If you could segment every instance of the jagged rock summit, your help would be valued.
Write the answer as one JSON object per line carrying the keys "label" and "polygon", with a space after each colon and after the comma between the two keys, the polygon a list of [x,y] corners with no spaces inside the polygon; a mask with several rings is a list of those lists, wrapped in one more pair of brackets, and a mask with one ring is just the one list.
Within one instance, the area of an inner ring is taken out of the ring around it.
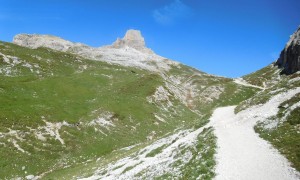
{"label": "jagged rock summit", "polygon": [[145,46],[145,42],[144,38],[139,30],[131,30],[126,31],[124,38],[120,39],[119,38],[111,45],[95,48],[96,47],[91,47],[81,43],[74,43],[55,36],[49,35],[27,34],[19,34],[14,37],[13,43],[18,45],[34,49],[41,47],[44,47],[59,51],[73,53],[84,57],[88,59],[102,61],[119,64],[125,66],[131,66],[149,70],[152,71],[167,71],[170,69],[170,65],[177,65],[178,63],[167,59],[156,54],[150,49]]}
{"label": "jagged rock summit", "polygon": [[145,47],[145,41],[140,31],[131,29],[127,31],[123,39],[118,38],[117,41],[114,42],[113,46],[117,48],[124,47],[126,45],[131,47],[142,48],[140,47]]}
{"label": "jagged rock summit", "polygon": [[283,68],[281,74],[292,74],[300,70],[300,25],[297,30],[294,34],[290,36],[290,39],[281,53],[280,56],[276,62],[276,66],[277,64],[279,68]]}
{"label": "jagged rock summit", "polygon": [[153,51],[146,47],[144,38],[139,30],[135,30],[131,29],[127,31],[125,35],[122,39],[118,38],[113,44],[112,47],[115,48],[123,48],[130,47],[136,49],[136,50],[148,53],[153,53]]}

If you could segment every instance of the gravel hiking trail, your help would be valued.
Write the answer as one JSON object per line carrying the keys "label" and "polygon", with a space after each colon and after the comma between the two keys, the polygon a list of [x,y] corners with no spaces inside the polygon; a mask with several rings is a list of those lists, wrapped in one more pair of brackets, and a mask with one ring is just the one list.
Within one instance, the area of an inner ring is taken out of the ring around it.
{"label": "gravel hiking trail", "polygon": [[[218,145],[216,157],[217,164],[216,167],[216,175],[215,179],[219,180],[289,180],[300,179],[299,172],[290,167],[290,163],[275,149],[266,141],[260,138],[258,134],[255,132],[253,127],[260,118],[261,112],[256,112],[259,108],[241,112],[237,114],[234,114],[234,110],[235,106],[225,107],[217,108],[210,119],[211,121],[211,125],[215,128],[215,132],[217,137],[217,145]],[[264,109],[263,107],[260,111]]]}

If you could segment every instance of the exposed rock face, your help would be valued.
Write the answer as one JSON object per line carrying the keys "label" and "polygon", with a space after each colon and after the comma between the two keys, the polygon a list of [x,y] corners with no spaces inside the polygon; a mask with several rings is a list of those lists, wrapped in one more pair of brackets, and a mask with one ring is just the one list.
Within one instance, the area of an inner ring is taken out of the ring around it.
{"label": "exposed rock face", "polygon": [[113,44],[112,47],[117,48],[119,48],[130,47],[140,51],[151,53],[153,53],[150,49],[146,48],[145,43],[145,41],[140,31],[138,30],[132,30],[132,29],[127,31],[123,39],[118,38]]}
{"label": "exposed rock face", "polygon": [[283,68],[283,71],[282,69],[281,74],[288,74],[286,75],[292,74],[300,70],[300,26],[297,31],[292,35],[291,35],[290,39],[283,50],[282,51],[278,60],[276,62],[276,66],[277,64],[279,68]]}
{"label": "exposed rock face", "polygon": [[119,39],[118,37],[117,41],[113,44],[113,46],[118,48],[120,47],[124,47],[126,45],[131,46],[129,47],[140,48],[144,48],[145,46],[145,42],[143,37],[142,36],[140,31],[136,30],[128,30],[125,35],[123,39]]}
{"label": "exposed rock face", "polygon": [[131,66],[140,68],[152,71],[167,71],[170,69],[170,65],[177,65],[178,63],[167,59],[160,56],[156,54],[150,49],[145,46],[145,41],[140,31],[136,30],[128,30],[126,34],[123,39],[118,39],[111,45],[97,48],[88,46],[80,43],[75,43],[65,40],[61,38],[49,35],[39,35],[35,34],[31,35],[27,34],[21,34],[14,36],[13,43],[18,45],[35,49],[39,47],[44,47],[56,50],[58,51],[67,52],[79,55],[91,60],[106,61],[106,62],[119,64],[125,66]]}

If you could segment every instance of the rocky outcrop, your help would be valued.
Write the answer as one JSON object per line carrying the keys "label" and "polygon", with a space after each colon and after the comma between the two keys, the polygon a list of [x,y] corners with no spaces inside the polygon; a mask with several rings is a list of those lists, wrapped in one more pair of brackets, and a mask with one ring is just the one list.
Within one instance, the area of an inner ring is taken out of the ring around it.
{"label": "rocky outcrop", "polygon": [[127,31],[123,39],[118,38],[113,44],[112,47],[117,48],[123,48],[130,47],[140,51],[149,53],[153,53],[150,49],[145,46],[145,42],[144,38],[139,30],[135,30],[131,29]]}
{"label": "rocky outcrop", "polygon": [[278,67],[283,69],[281,72],[281,74],[285,74],[287,75],[292,74],[300,70],[300,26],[297,31],[292,35],[291,35],[290,39],[281,53],[280,56],[276,62],[276,65],[278,65]]}
{"label": "rocky outcrop", "polygon": [[117,48],[122,47],[126,46],[125,45],[136,48],[144,48],[145,46],[145,42],[143,36],[142,38],[141,32],[137,30],[132,30],[132,29],[127,31],[123,39],[119,39],[118,37],[117,41],[112,45]]}

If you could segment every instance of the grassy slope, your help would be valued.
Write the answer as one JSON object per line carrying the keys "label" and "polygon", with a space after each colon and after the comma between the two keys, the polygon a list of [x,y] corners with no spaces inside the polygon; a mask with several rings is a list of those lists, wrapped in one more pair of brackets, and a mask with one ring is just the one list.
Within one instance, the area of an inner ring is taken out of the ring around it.
{"label": "grassy slope", "polygon": [[243,76],[243,80],[244,79],[251,84],[262,87],[266,86],[269,87],[274,85],[278,82],[278,78],[280,70],[279,69],[274,67],[274,63],[273,63],[253,73]]}
{"label": "grassy slope", "polygon": [[[59,177],[60,168],[69,167],[71,172],[86,165],[81,163],[91,160],[95,161],[99,157],[105,157],[110,161],[115,158],[113,151],[129,145],[146,142],[146,138],[152,131],[156,131],[155,139],[178,128],[188,128],[195,125],[202,126],[207,120],[214,108],[218,106],[233,105],[252,96],[256,91],[251,88],[244,87],[234,84],[230,79],[213,77],[208,75],[192,78],[194,84],[198,87],[205,85],[205,88],[216,85],[224,87],[224,91],[220,96],[220,98],[208,103],[199,97],[194,101],[195,109],[205,115],[201,118],[173,96],[169,98],[174,106],[167,111],[162,111],[159,105],[147,102],[147,97],[153,94],[158,86],[164,86],[164,80],[158,75],[147,71],[89,60],[70,54],[58,52],[43,48],[33,50],[8,43],[0,43],[0,53],[20,58],[22,63],[9,65],[0,54],[0,69],[10,69],[8,76],[3,73],[0,77],[0,133],[0,178],[9,178],[33,174],[37,175],[49,171],[53,171],[53,178]],[[46,134],[47,141],[38,140],[35,135],[30,129],[36,129],[46,124],[43,120],[53,123],[66,122],[71,126],[64,126],[58,131],[65,144],[64,146],[56,139]],[[87,124],[103,112],[110,112],[114,115],[112,120],[115,126],[110,129],[99,127],[103,134]],[[169,75],[177,75],[190,77],[196,70],[183,66],[179,71],[175,66]],[[155,124],[156,120],[154,113],[167,118],[168,123]],[[23,153],[15,147],[14,140],[20,147],[30,154]],[[17,132],[17,136],[13,134],[6,135],[11,130]],[[32,66],[32,70],[24,65],[28,63]]]}
{"label": "grassy slope", "polygon": [[[30,64],[38,64],[41,70],[39,74],[33,73],[26,68],[19,65],[13,67],[16,71],[15,76],[0,76],[1,97],[0,121],[2,133],[8,132],[9,128],[20,131],[24,135],[23,142],[17,142],[25,151],[36,155],[32,156],[21,153],[9,141],[10,137],[2,138],[1,142],[6,143],[5,147],[1,146],[0,165],[1,177],[9,177],[13,174],[25,175],[21,167],[26,166],[27,174],[38,174],[49,170],[54,165],[58,170],[65,163],[69,165],[109,153],[115,149],[144,141],[151,131],[156,131],[158,137],[176,127],[184,116],[187,122],[196,120],[197,116],[184,106],[174,99],[175,109],[180,109],[180,114],[171,114],[169,124],[154,125],[155,118],[153,113],[158,111],[158,107],[146,101],[146,97],[152,95],[155,91],[157,86],[162,85],[163,80],[156,74],[132,68],[127,68],[100,62],[85,60],[72,55],[44,49],[32,50],[5,43],[0,46],[1,53],[18,57]],[[24,134],[30,128],[36,128],[43,125],[42,116],[49,122],[60,122],[65,121],[70,124],[87,122],[97,117],[92,112],[96,110],[106,112],[112,112],[118,121],[113,123],[117,126],[112,132],[102,129],[109,137],[94,131],[92,127],[63,127],[60,133],[66,144],[64,148],[58,141],[53,139],[45,144],[35,138],[33,134]],[[85,70],[79,72],[80,66],[88,66]],[[132,126],[138,125],[137,131],[132,131]],[[2,66],[6,67],[8,63],[2,62]],[[41,57],[41,60],[32,56],[34,55]]]}

